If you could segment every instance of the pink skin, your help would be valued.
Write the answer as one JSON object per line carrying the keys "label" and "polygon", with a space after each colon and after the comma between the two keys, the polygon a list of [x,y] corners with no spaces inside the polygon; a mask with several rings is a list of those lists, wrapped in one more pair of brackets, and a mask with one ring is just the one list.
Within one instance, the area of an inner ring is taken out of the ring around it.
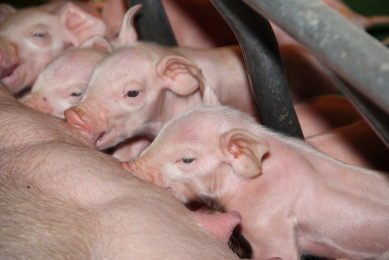
{"label": "pink skin", "polygon": [[389,228],[389,180],[386,176],[378,172],[345,164],[326,156],[303,141],[283,136],[268,130],[255,122],[249,117],[231,108],[220,106],[197,108],[178,116],[168,123],[149,147],[136,160],[121,164],[124,168],[141,178],[154,183],[168,190],[181,201],[186,202],[199,198],[211,199],[221,205],[228,211],[237,211],[242,215],[241,232],[252,246],[254,257],[264,257],[279,256],[285,260],[298,260],[301,252],[333,259],[375,259],[389,249],[389,238],[386,233]]}
{"label": "pink skin", "polygon": [[64,111],[77,103],[85,92],[95,67],[98,62],[104,58],[107,54],[111,52],[111,48],[108,42],[100,36],[93,36],[76,48],[65,52],[57,57],[47,66],[43,70],[28,94],[23,97],[20,101],[27,106],[42,112],[56,116],[60,118],[64,119]]}
{"label": "pink skin", "polygon": [[0,25],[0,78],[2,83],[13,93],[17,93],[30,86],[34,83],[42,69],[57,56],[69,48],[78,46],[89,37],[93,35],[99,35],[103,36],[105,33],[105,25],[101,20],[86,13],[83,10],[71,3],[69,3],[54,13],[47,11],[43,8],[30,8],[18,11],[11,12]]}

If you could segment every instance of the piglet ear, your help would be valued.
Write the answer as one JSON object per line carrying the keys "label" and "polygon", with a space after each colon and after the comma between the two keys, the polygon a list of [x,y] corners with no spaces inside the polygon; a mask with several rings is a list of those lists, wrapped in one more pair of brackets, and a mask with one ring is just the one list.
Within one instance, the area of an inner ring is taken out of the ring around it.
{"label": "piglet ear", "polygon": [[134,19],[135,15],[143,5],[139,4],[132,7],[132,8],[127,11],[123,20],[122,26],[120,30],[118,42],[120,46],[128,44],[134,43],[138,40],[138,36],[134,25]]}
{"label": "piglet ear", "polygon": [[11,14],[17,11],[16,10],[16,9],[11,6],[7,4],[0,4],[0,24]]}
{"label": "piglet ear", "polygon": [[69,2],[61,9],[57,15],[62,26],[63,26],[72,34],[76,37],[78,41],[76,44],[77,46],[84,41],[90,37],[96,35],[103,36],[105,35],[106,27],[102,20],[94,16],[87,13],[73,3]]}
{"label": "piglet ear", "polygon": [[216,93],[215,93],[213,89],[208,82],[203,74],[201,70],[199,70],[198,73],[197,77],[198,79],[200,91],[202,92],[203,98],[203,104],[206,105],[213,106],[217,106],[222,105],[220,100]]}
{"label": "piglet ear", "polygon": [[263,156],[269,151],[269,147],[266,141],[259,137],[244,129],[233,129],[221,136],[221,146],[223,153],[227,158],[227,162],[231,165],[234,171],[245,177],[254,177],[258,175],[262,172],[262,168],[261,161]]}
{"label": "piglet ear", "polygon": [[198,66],[192,61],[181,56],[175,55],[170,55],[165,57],[158,63],[156,68],[158,77],[164,81],[165,87],[171,90],[175,94],[184,96],[189,95],[199,89],[203,96],[203,103],[206,105],[221,105],[219,98],[213,90],[205,78]]}
{"label": "piglet ear", "polygon": [[100,36],[92,36],[82,43],[79,47],[85,48],[89,48],[90,47],[96,49],[102,50],[108,53],[111,53],[112,51],[111,45],[109,43],[106,39]]}

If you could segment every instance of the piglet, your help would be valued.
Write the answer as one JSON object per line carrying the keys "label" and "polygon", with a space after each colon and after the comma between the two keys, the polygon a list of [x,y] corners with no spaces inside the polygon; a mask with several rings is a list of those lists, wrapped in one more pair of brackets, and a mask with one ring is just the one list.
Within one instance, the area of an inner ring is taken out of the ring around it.
{"label": "piglet", "polygon": [[86,90],[94,69],[98,62],[111,52],[111,46],[105,39],[100,36],[93,36],[84,42],[77,48],[69,50],[60,55],[47,65],[40,74],[37,80],[33,86],[30,92],[20,99],[21,102],[31,108],[35,109],[44,113],[53,115],[58,117],[64,119],[64,111],[77,103],[82,97]]}
{"label": "piglet", "polygon": [[42,69],[57,56],[69,48],[78,46],[88,38],[94,35],[104,36],[106,28],[104,22],[100,19],[89,14],[74,4],[70,2],[58,10],[46,6],[29,8],[17,11],[9,5],[0,5],[0,41],[0,80],[13,94],[18,93],[24,89],[29,87],[34,83]]}
{"label": "piglet", "polygon": [[136,159],[122,164],[125,169],[141,178],[154,183],[166,189],[183,202],[188,202],[199,198],[214,201],[223,206],[228,211],[234,210],[242,215],[241,233],[252,246],[254,257],[264,257],[279,256],[285,260],[297,260],[303,254],[315,255],[334,259],[375,259],[389,250],[389,182],[388,177],[378,172],[345,164],[327,156],[318,151],[304,141],[273,132],[258,124],[251,118],[244,114],[231,108],[221,106],[205,107],[196,108],[178,116],[166,124],[152,144]]}

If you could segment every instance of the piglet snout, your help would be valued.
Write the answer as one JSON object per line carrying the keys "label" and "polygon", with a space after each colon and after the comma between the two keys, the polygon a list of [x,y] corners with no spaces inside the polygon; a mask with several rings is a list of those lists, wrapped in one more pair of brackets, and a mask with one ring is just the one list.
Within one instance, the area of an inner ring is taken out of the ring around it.
{"label": "piglet snout", "polygon": [[28,96],[20,101],[28,107],[39,111],[48,114],[52,114],[53,112],[53,108],[48,104],[47,99],[43,96]]}
{"label": "piglet snout", "polygon": [[71,125],[82,131],[83,131],[89,134],[92,132],[92,128],[90,124],[80,116],[77,112],[72,109],[66,109],[64,113],[66,121]]}
{"label": "piglet snout", "polygon": [[163,185],[163,181],[161,173],[160,173],[156,171],[151,171],[147,170],[147,167],[143,167],[145,166],[139,164],[134,161],[130,161],[126,162],[122,162],[121,164],[124,169],[138,177],[144,180],[155,184],[162,187]]}

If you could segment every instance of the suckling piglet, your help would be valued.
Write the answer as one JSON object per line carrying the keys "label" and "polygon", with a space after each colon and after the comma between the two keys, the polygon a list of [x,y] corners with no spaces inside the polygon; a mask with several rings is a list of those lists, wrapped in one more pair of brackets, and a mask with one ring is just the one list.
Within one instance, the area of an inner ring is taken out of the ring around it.
{"label": "suckling piglet", "polygon": [[375,259],[389,250],[389,181],[387,176],[378,172],[345,164],[323,154],[304,141],[281,135],[265,128],[246,115],[229,107],[217,106],[203,106],[181,114],[165,125],[151,145],[143,151],[139,157],[122,165],[130,172],[141,178],[154,183],[168,190],[183,202],[188,202],[199,198],[214,201],[223,206],[228,211],[238,211],[242,216],[241,233],[252,246],[254,257],[265,257],[278,256],[285,260],[298,260],[301,254],[309,254],[335,259]]}

